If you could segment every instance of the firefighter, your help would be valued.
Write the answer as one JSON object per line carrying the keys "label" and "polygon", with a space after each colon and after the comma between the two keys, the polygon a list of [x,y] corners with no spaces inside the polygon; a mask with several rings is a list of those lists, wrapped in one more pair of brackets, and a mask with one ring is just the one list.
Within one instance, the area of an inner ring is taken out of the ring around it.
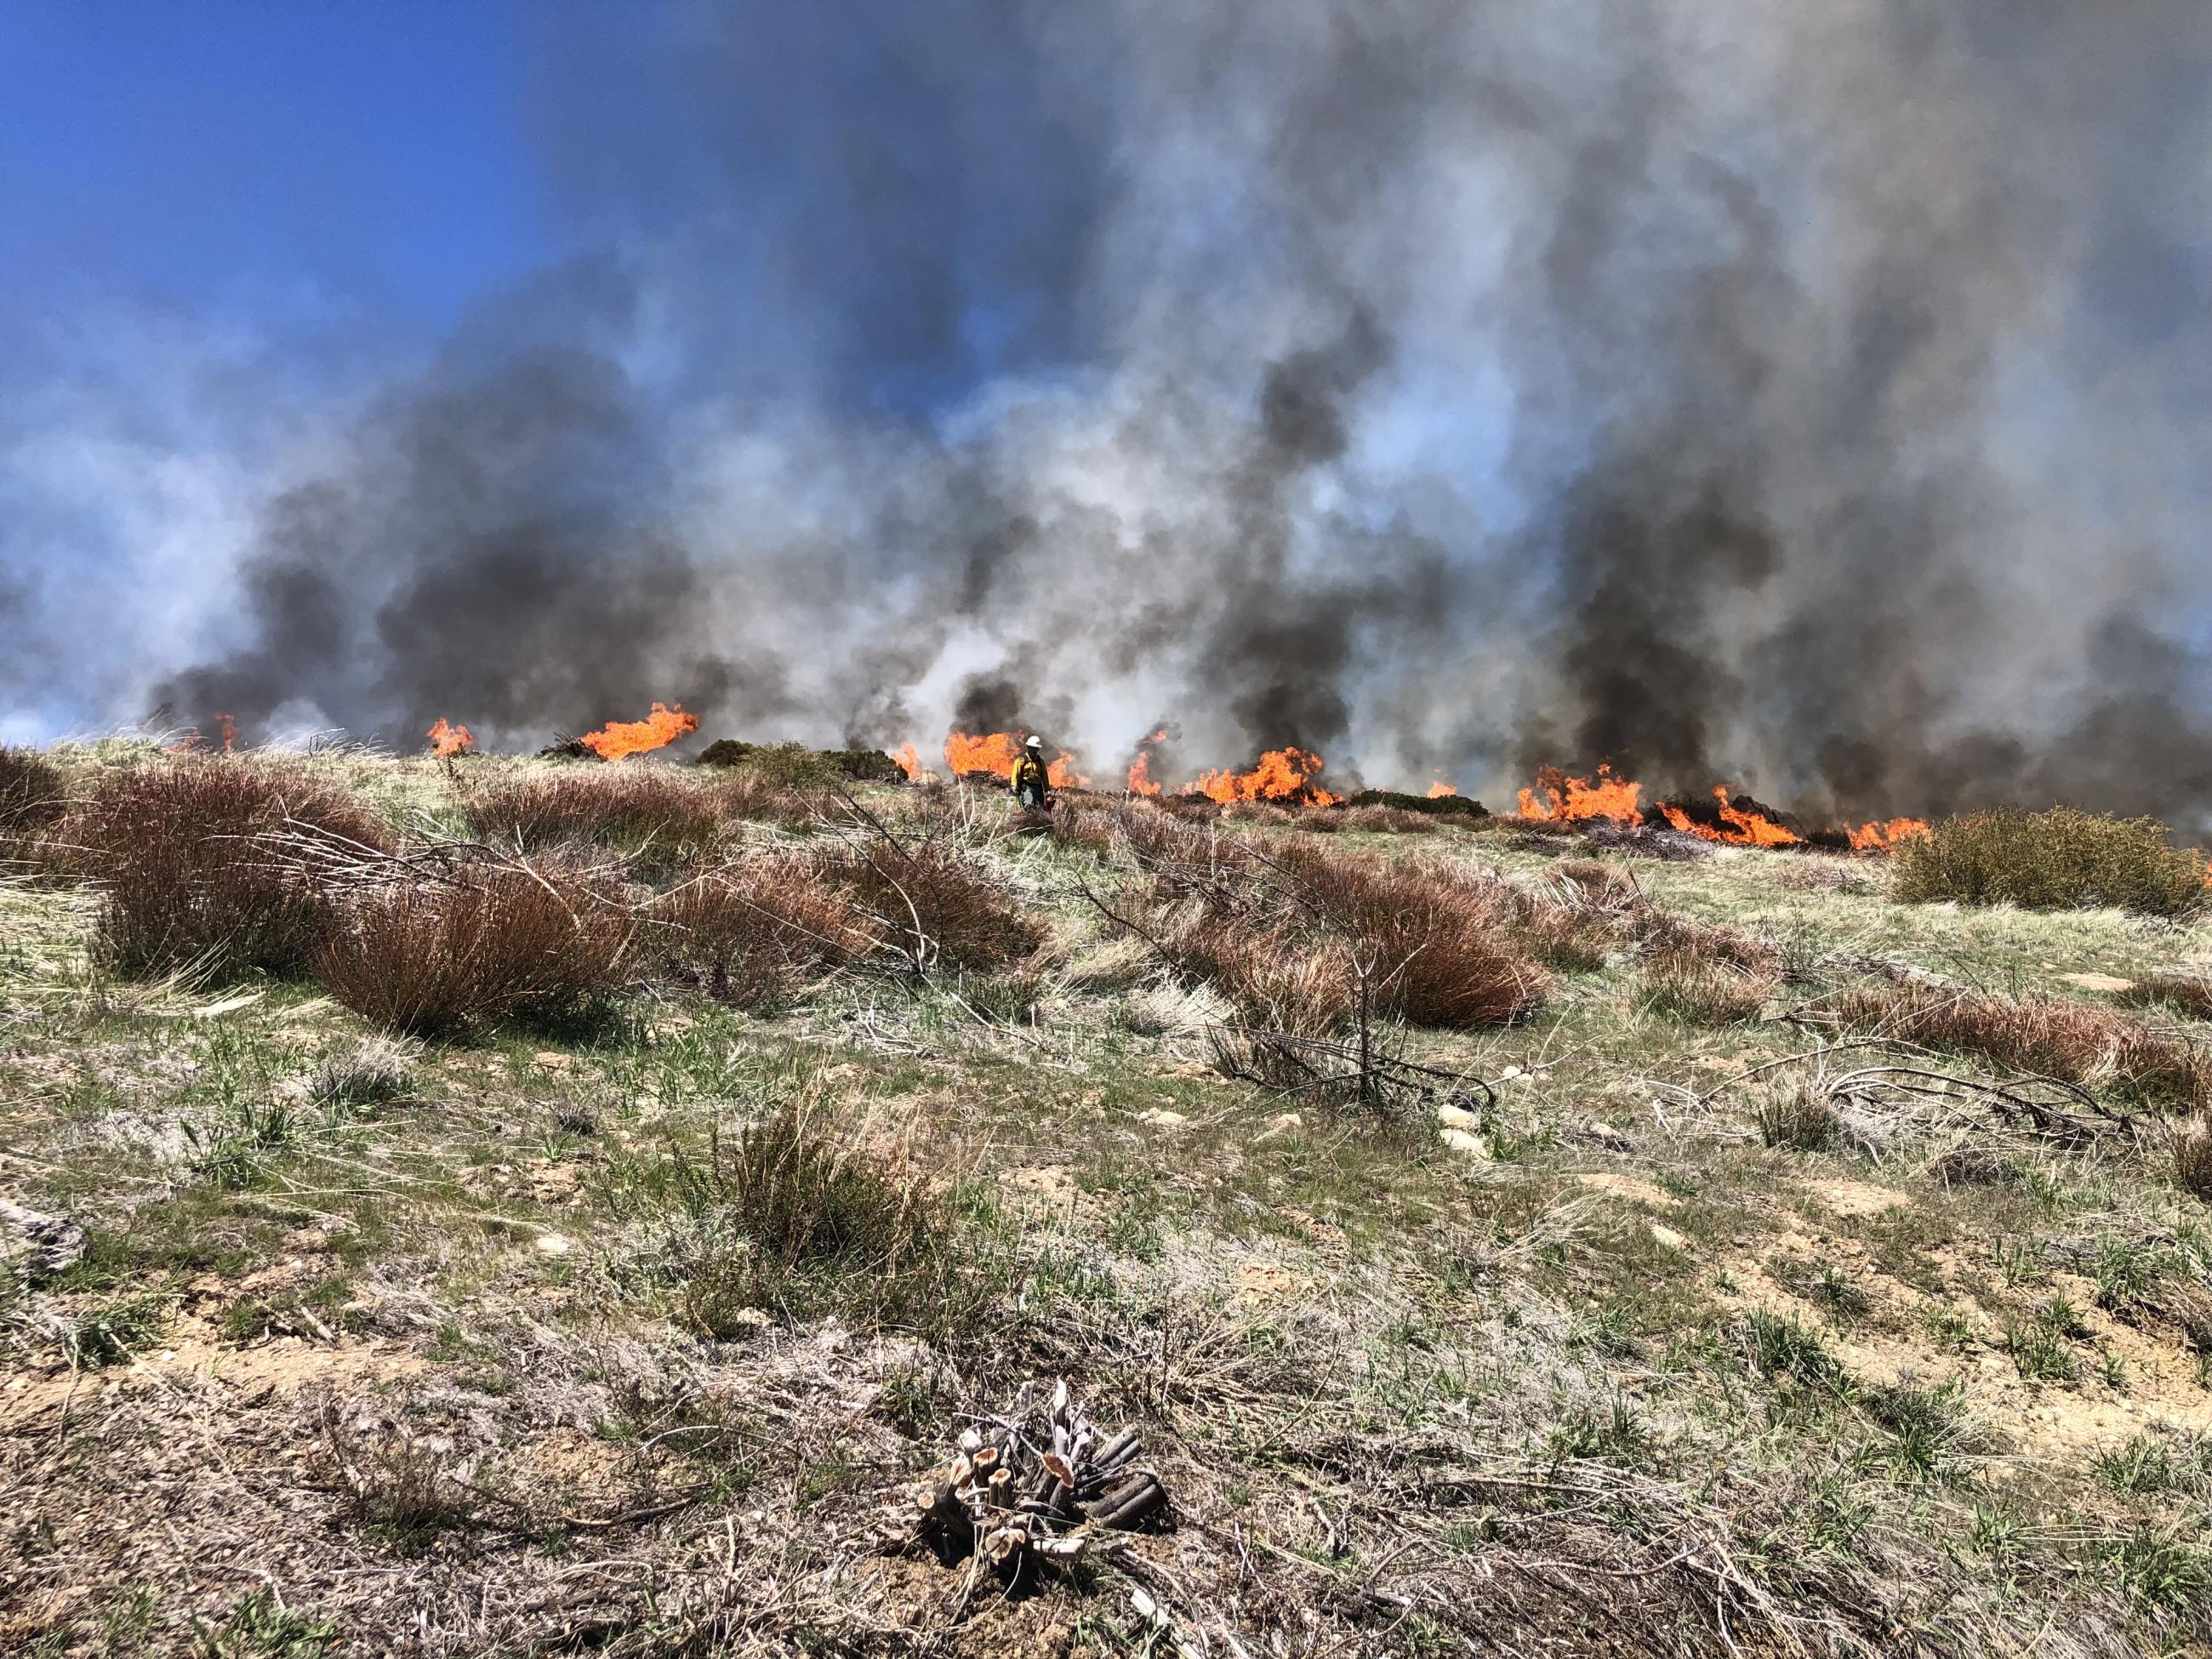
{"label": "firefighter", "polygon": [[1049,805],[1048,770],[1042,758],[1041,738],[1030,735],[1012,769],[1011,787],[1021,806],[1030,811],[1043,811]]}

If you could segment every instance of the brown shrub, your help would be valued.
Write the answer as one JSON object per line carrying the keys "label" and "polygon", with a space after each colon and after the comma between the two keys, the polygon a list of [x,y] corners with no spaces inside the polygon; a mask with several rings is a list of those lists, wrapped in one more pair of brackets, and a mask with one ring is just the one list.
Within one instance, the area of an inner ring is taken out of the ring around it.
{"label": "brown shrub", "polygon": [[1779,981],[1785,966],[1784,951],[1775,941],[1720,924],[1710,923],[1648,906],[1635,914],[1634,927],[1649,957],[1656,959],[1670,957],[1694,957],[1727,965],[1753,976]]}
{"label": "brown shrub", "polygon": [[69,871],[99,880],[106,887],[95,933],[95,949],[106,965],[131,977],[190,969],[222,979],[255,970],[280,974],[301,972],[332,929],[337,912],[313,859],[299,857],[294,842],[303,836],[388,853],[396,844],[388,823],[349,795],[283,764],[253,757],[184,755],[127,771],[106,781],[55,832]]}
{"label": "brown shrub", "polygon": [[349,902],[343,925],[317,957],[318,974],[337,1000],[387,1029],[427,1038],[459,1037],[509,1020],[554,1025],[587,1024],[603,1015],[622,985],[636,931],[624,908],[589,877],[554,869],[486,865],[437,882],[398,883],[370,890]]}
{"label": "brown shrub", "polygon": [[1348,857],[1301,845],[1287,850],[1280,866],[1298,890],[1298,900],[1327,937],[1339,939],[1373,967],[1372,991],[1380,1012],[1422,1025],[1464,1029],[1508,1024],[1532,1012],[1550,988],[1542,968],[1514,948],[1492,885],[1448,865]]}
{"label": "brown shrub", "polygon": [[704,783],[662,766],[623,763],[580,770],[548,771],[497,779],[469,790],[464,808],[477,836],[528,854],[566,843],[590,843],[607,848],[653,869],[667,870],[705,853],[721,839],[733,819],[778,817],[798,811],[793,795],[747,774],[724,775]]}
{"label": "brown shrub", "polygon": [[2140,976],[2129,988],[2115,994],[2114,1000],[2124,1006],[2160,1007],[2198,1020],[2212,1020],[2212,980],[2198,975],[2157,972]]}
{"label": "brown shrub", "polygon": [[971,970],[990,971],[1029,956],[1049,937],[1045,925],[1015,905],[997,881],[970,861],[957,848],[936,840],[897,848],[879,841],[845,842],[824,854],[817,866],[821,878],[848,890],[860,922],[873,934],[879,950],[927,967],[940,962]]}
{"label": "brown shrub", "polygon": [[45,756],[31,749],[0,746],[0,872],[13,864],[36,862],[41,856],[44,843],[67,809],[66,781],[62,770]]}
{"label": "brown shrub", "polygon": [[2179,1187],[2198,1199],[2212,1201],[2212,1120],[2200,1116],[2180,1127],[2174,1135],[2172,1144],[2175,1177]]}
{"label": "brown shrub", "polygon": [[1847,1027],[1974,1055],[2004,1067],[2084,1085],[2108,1087],[2121,1094],[2157,1104],[2201,1106],[2212,1102],[2212,1055],[2181,1038],[2157,1031],[2130,1016],[2073,1000],[2040,996],[2002,997],[1974,992],[1910,985],[1857,988],[1836,999],[1830,1011]]}
{"label": "brown shrub", "polygon": [[738,1006],[764,1012],[787,1006],[800,988],[864,953],[868,940],[855,931],[848,898],[800,860],[761,857],[701,874],[653,901],[650,950],[664,970]]}

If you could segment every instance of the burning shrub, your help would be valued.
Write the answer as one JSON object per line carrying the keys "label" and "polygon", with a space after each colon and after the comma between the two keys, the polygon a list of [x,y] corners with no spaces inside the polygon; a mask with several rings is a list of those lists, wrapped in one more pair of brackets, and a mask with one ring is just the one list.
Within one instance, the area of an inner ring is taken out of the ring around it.
{"label": "burning shrub", "polygon": [[96,878],[106,887],[94,939],[104,963],[127,976],[150,976],[190,968],[223,979],[255,970],[291,975],[304,970],[335,923],[336,909],[313,858],[301,856],[297,839],[319,837],[330,846],[388,851],[395,844],[388,824],[349,795],[285,767],[244,756],[185,755],[121,774],[106,781],[62,830],[70,869]]}
{"label": "burning shrub", "polygon": [[2041,812],[2001,810],[1944,821],[1925,836],[1902,842],[1894,853],[1898,897],[1912,902],[1953,900],[1972,904],[2009,902],[2030,908],[2063,908],[2108,905],[2153,915],[2172,915],[2197,908],[2206,897],[2205,856],[2172,848],[2166,827],[2150,818],[2124,819],[2062,807]]}
{"label": "burning shrub", "polygon": [[592,879],[569,872],[514,866],[484,866],[442,880],[386,884],[368,890],[349,903],[343,925],[317,957],[318,973],[337,1000],[389,1030],[428,1038],[454,1038],[514,1019],[552,1025],[587,1024],[603,1015],[619,989],[631,955],[635,928],[626,911]]}
{"label": "burning shrub", "polygon": [[2179,1037],[2162,1034],[2121,1013],[2067,1000],[2039,996],[2005,997],[1917,986],[1891,986],[1857,988],[1838,998],[1831,1011],[1846,1026],[1984,1058],[1996,1065],[2083,1085],[2103,1086],[2157,1105],[2201,1106],[2212,1102],[2212,1055]]}
{"label": "burning shrub", "polygon": [[822,878],[848,890],[861,917],[882,945],[922,968],[941,962],[985,973],[1010,964],[1033,952],[1049,936],[1044,925],[1014,905],[1000,884],[951,845],[933,841],[903,848],[882,841],[845,842],[824,855],[817,867]]}
{"label": "burning shrub", "polygon": [[31,749],[0,746],[0,871],[15,862],[36,860],[46,837],[64,814],[67,805],[65,781],[62,770],[46,757]]}
{"label": "burning shrub", "polygon": [[868,941],[855,931],[846,896],[797,860],[762,858],[705,873],[659,896],[653,906],[653,951],[665,969],[734,1006],[763,1012],[785,1006],[799,988],[863,953]]}

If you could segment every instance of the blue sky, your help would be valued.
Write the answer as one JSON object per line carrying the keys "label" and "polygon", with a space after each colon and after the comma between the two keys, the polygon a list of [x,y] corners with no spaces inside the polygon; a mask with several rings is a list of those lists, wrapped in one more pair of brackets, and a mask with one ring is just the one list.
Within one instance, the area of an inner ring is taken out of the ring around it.
{"label": "blue sky", "polygon": [[0,282],[15,332],[101,302],[200,315],[242,314],[263,329],[366,322],[424,331],[447,326],[471,296],[546,258],[552,249],[540,186],[526,143],[515,5],[495,0],[385,0],[377,5],[240,0],[8,0],[0,8]]}

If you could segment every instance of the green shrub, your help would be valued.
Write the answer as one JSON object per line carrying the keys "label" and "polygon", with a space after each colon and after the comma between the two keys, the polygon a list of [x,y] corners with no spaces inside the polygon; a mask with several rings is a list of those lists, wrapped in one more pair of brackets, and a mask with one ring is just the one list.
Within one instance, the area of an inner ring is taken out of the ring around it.
{"label": "green shrub", "polygon": [[747,768],[770,781],[787,787],[823,787],[846,781],[904,782],[907,775],[896,760],[885,752],[867,750],[816,750],[795,742],[761,745],[727,738],[710,744],[697,758],[696,765]]}
{"label": "green shrub", "polygon": [[2206,899],[2205,855],[2173,848],[2167,827],[2148,817],[2126,819],[2060,806],[2041,813],[2005,809],[1946,820],[1924,836],[1905,842],[1894,854],[1898,897],[1911,902],[1953,900],[1972,904],[2012,903],[2033,909],[2110,906],[2167,916],[2194,908]]}
{"label": "green shrub", "polygon": [[1478,820],[1490,816],[1480,801],[1460,795],[1435,796],[1416,795],[1389,790],[1363,790],[1350,797],[1346,805],[1353,809],[1376,807],[1438,817],[1458,817]]}

